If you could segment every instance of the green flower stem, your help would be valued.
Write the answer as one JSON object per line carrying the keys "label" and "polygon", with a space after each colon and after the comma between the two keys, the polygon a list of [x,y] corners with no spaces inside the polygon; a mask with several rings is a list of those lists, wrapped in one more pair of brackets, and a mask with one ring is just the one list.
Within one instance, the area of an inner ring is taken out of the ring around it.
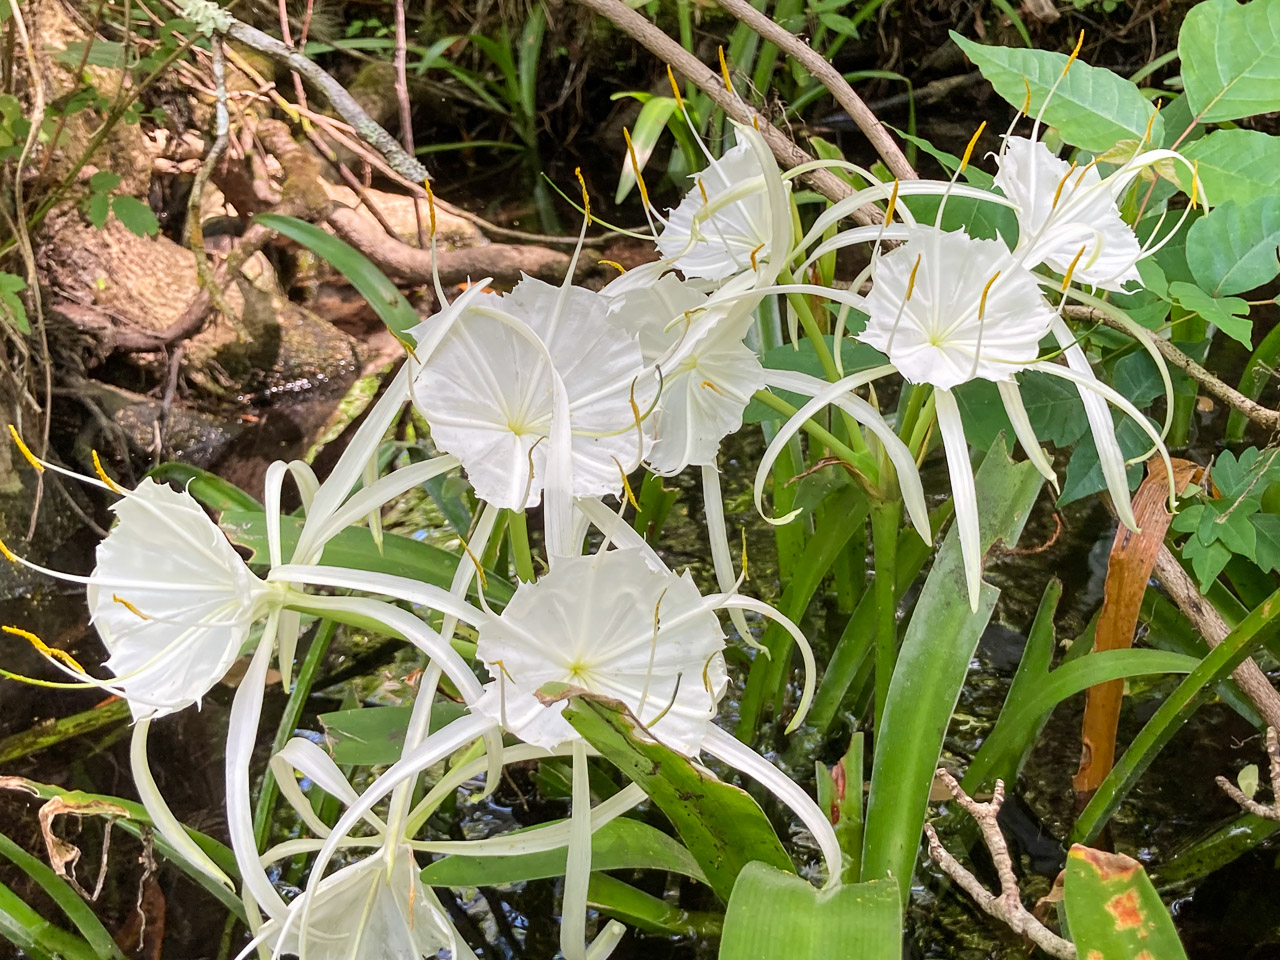
{"label": "green flower stem", "polygon": [[897,593],[895,580],[898,533],[901,522],[902,505],[900,501],[882,501],[874,501],[871,506],[871,518],[875,573],[873,585],[876,613],[875,689],[874,728],[877,738],[881,729],[881,721],[897,656]]}
{"label": "green flower stem", "polygon": [[[847,463],[870,482],[875,484],[878,480],[879,472],[875,460],[865,448],[860,452],[841,441],[821,425],[810,419],[804,423],[803,428],[814,439],[828,448],[831,453]],[[778,396],[766,390],[759,390],[754,395],[754,399],[789,418],[797,412],[797,408]],[[861,432],[855,429],[851,433],[851,437],[857,437],[861,442]]]}
{"label": "green flower stem", "polygon": [[915,423],[912,428],[908,444],[909,449],[918,462],[929,434],[929,430],[934,420],[936,400],[936,394],[930,389],[928,393],[928,397],[918,415]]}
{"label": "green flower stem", "polygon": [[528,535],[526,514],[522,511],[507,511],[508,530],[517,576],[523,582],[532,582],[534,578],[534,570]]}
{"label": "green flower stem", "polygon": [[[321,663],[333,637],[336,625],[333,620],[325,619],[320,621],[313,640],[297,675],[293,689],[287,702],[272,745],[271,756],[283,749],[297,727]],[[262,852],[267,844],[279,789],[269,767],[264,774],[254,814],[254,833],[257,849]]]}
{"label": "green flower stem", "polygon": [[[803,294],[787,294],[788,302],[795,308],[805,334],[812,344],[826,378],[831,382],[836,382],[841,378],[834,356],[807,300]],[[855,420],[842,410],[841,413],[853,448],[866,453],[868,448]],[[796,278],[788,271],[784,271],[780,276],[780,282],[786,284],[797,283]]]}

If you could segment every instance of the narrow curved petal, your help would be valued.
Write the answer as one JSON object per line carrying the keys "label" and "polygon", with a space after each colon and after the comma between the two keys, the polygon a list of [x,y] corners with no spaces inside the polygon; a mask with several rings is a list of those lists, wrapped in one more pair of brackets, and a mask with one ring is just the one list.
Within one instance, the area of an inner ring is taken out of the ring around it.
{"label": "narrow curved petal", "polygon": [[976,612],[979,599],[983,556],[981,546],[978,507],[968,446],[957,403],[950,391],[940,389],[935,392],[937,418],[945,452],[955,506],[955,513],[971,610]]}
{"label": "narrow curved petal", "polygon": [[162,796],[151,772],[147,755],[147,744],[151,717],[136,720],[131,738],[130,761],[132,776],[140,799],[157,831],[182,858],[217,882],[234,890],[234,884],[227,876],[194,841],[174,815]]}
{"label": "narrow curved petal", "polygon": [[[729,547],[723,500],[718,468],[715,464],[701,467],[705,518],[715,575],[720,590],[726,594],[735,593],[739,584]],[[741,609],[735,607],[730,609],[731,621],[744,643],[768,655],[768,651],[753,635]]]}
{"label": "narrow curved petal", "polygon": [[1014,382],[1001,381],[996,384],[999,391],[1004,407],[1019,443],[1028,459],[1054,488],[1056,492],[1059,488],[1058,481],[1051,462],[1041,446],[1032,426],[1022,400],[1018,384]]}
{"label": "narrow curved petal", "polygon": [[843,853],[829,818],[801,788],[766,760],[731,735],[712,725],[702,746],[705,752],[758,781],[791,809],[813,835],[824,858],[827,870],[826,889],[839,884],[843,866]]}

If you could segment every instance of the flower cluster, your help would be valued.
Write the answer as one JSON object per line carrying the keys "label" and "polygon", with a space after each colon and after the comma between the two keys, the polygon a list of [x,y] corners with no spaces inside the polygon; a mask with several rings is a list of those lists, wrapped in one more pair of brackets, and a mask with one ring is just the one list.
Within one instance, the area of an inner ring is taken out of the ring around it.
{"label": "flower cluster", "polygon": [[[739,124],[734,145],[696,174],[687,196],[667,213],[649,208],[656,259],[595,290],[527,278],[502,295],[478,281],[411,332],[411,354],[323,482],[302,461],[272,465],[264,491],[267,563],[250,567],[191,495],[148,480],[126,491],[104,474],[86,480],[117,496],[115,527],[99,547],[96,568],[83,582],[111,677],[91,677],[67,656],[42,648],[73,685],[98,686],[126,698],[135,716],[133,770],[143,802],[169,844],[199,869],[230,883],[171,814],[149,773],[146,748],[151,723],[199,703],[239,657],[251,657],[231,710],[226,757],[228,824],[257,947],[310,958],[472,956],[417,868],[424,851],[502,855],[492,842],[421,840],[426,815],[463,781],[484,772],[492,789],[503,764],[552,755],[573,759],[571,820],[503,842],[505,854],[568,846],[561,945],[566,960],[607,957],[624,929],[612,921],[589,943],[586,924],[591,833],[645,798],[634,786],[592,808],[586,770],[594,751],[546,689],[558,684],[623,703],[645,735],[692,759],[707,755],[759,781],[791,809],[823,854],[828,885],[840,882],[842,852],[828,818],[802,789],[716,723],[729,682],[722,612],[742,642],[756,646],[745,613],[773,620],[791,639],[804,664],[795,728],[813,695],[814,661],[801,629],[772,607],[742,593],[729,546],[717,467],[721,442],[740,428],[753,396],[781,413],[758,469],[755,496],[761,512],[772,467],[799,430],[814,427],[875,498],[900,497],[911,524],[927,541],[932,533],[918,464],[928,453],[935,422],[946,462],[971,603],[978,605],[982,552],[974,482],[956,389],[977,378],[995,383],[1025,455],[1056,483],[1020,397],[1018,375],[1035,370],[1072,383],[1084,403],[1109,490],[1123,523],[1135,524],[1110,406],[1135,419],[1167,461],[1160,432],[1123,397],[1097,379],[1061,308],[1079,286],[1124,291],[1146,253],[1116,205],[1141,170],[1177,155],[1148,150],[1104,178],[1097,164],[1069,165],[1036,140],[1006,136],[992,193],[954,180],[880,183],[868,172],[834,160],[866,185],[822,212],[800,237],[790,174],[781,172],[759,131]],[[271,761],[282,789],[311,833],[259,855],[254,836],[250,765],[271,658],[288,682],[303,616],[377,628],[416,646],[428,660],[399,760],[359,793],[322,749],[296,738]],[[448,588],[407,577],[325,564],[325,547],[338,535],[411,489],[451,471],[463,471],[480,504],[466,552]],[[660,476],[700,468],[718,593],[704,595],[688,572],[676,573],[606,500],[626,506],[630,476],[641,466]],[[546,572],[521,584],[503,610],[468,598],[493,531],[541,506]],[[439,456],[379,476],[373,469],[383,436],[408,403],[425,419]],[[1017,217],[1016,243],[942,227],[947,200],[958,195],[1010,208]],[[784,303],[796,343],[801,326],[825,376],[765,364],[764,347],[779,340],[761,308],[766,301]],[[869,249],[868,266],[849,288],[815,281],[823,258],[858,245]],[[299,854],[315,855],[304,892],[287,903],[263,866]],[[845,374],[842,341],[854,312],[866,318],[851,335],[882,355],[882,363]],[[863,389],[892,375],[912,397],[895,423]],[[466,704],[460,719],[431,732],[430,709],[443,676]],[[460,761],[415,808],[411,800],[423,772],[479,743],[484,757]],[[298,537],[286,545],[280,499],[287,478],[296,484],[306,516]],[[320,821],[298,784],[299,774],[346,807],[335,827]],[[844,218],[873,204],[883,223],[840,230]],[[916,222],[910,198],[939,198],[934,223]],[[460,624],[475,640],[473,661],[453,643]],[[829,431],[812,419],[827,405],[840,413]],[[32,456],[13,433],[35,469],[64,470]],[[797,409],[773,390],[806,397]]]}

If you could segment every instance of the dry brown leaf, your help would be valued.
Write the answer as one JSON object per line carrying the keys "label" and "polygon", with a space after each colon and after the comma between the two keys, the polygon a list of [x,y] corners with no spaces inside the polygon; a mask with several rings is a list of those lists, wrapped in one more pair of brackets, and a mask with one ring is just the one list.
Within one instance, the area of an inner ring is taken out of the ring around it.
{"label": "dry brown leaf", "polygon": [[[1131,647],[1143,596],[1172,518],[1167,509],[1169,479],[1162,460],[1154,459],[1148,463],[1148,475],[1132,499],[1133,512],[1141,530],[1134,532],[1121,525],[1117,531],[1109,557],[1102,608],[1096,629],[1094,651],[1119,650]],[[1114,764],[1116,735],[1124,688],[1124,680],[1115,680],[1088,689],[1082,727],[1082,760],[1073,782],[1078,801],[1083,803],[1094,793]],[[1174,488],[1180,491],[1203,475],[1203,468],[1191,461],[1173,459]]]}

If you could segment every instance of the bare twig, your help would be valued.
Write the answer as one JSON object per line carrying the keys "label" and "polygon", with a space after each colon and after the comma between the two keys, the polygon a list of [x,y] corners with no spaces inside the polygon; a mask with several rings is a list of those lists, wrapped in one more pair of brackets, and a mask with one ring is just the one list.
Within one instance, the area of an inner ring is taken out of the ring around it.
{"label": "bare twig", "polygon": [[312,61],[279,40],[239,20],[231,18],[226,35],[279,62],[301,75],[324,93],[333,107],[352,127],[357,135],[381,154],[395,171],[410,181],[420,183],[430,177],[426,169],[397,142],[384,128],[374,121],[347,90],[336,80]]}
{"label": "bare twig", "polygon": [[[1229,635],[1230,629],[1216,609],[1201,595],[1197,586],[1166,545],[1162,546],[1156,558],[1154,571],[1157,578],[1183,613],[1192,623],[1212,648],[1216,647]],[[1249,658],[1240,663],[1232,673],[1233,678],[1269,727],[1280,728],[1280,695],[1254,660]]]}
{"label": "bare twig", "polygon": [[1265,819],[1280,822],[1280,795],[1275,792],[1280,789],[1280,740],[1275,727],[1269,726],[1266,733],[1266,748],[1269,760],[1273,798],[1271,804],[1264,804],[1248,796],[1226,777],[1219,776],[1215,779],[1219,787],[1246,812]]}
{"label": "bare twig", "polygon": [[[409,96],[407,80],[407,37],[404,0],[395,0],[395,33],[394,66],[396,76],[395,87],[399,110],[401,141],[407,153],[413,157],[415,150],[412,123],[412,112]],[[419,248],[427,249],[427,240],[420,206],[415,198],[413,203]]]}
{"label": "bare twig", "polygon": [[[579,4],[605,17],[659,58],[690,79],[731,118],[757,127],[781,165],[790,168],[814,162],[815,158],[789,139],[783,132],[725,87],[719,76],[660,29],[620,0],[576,0]],[[851,195],[851,187],[824,168],[807,171],[805,178],[814,189],[829,200],[838,201]],[[851,218],[868,225],[880,222],[881,216],[871,209],[860,208],[851,214]]]}
{"label": "bare twig", "polygon": [[[1199,383],[1207,393],[1266,429],[1272,431],[1280,431],[1280,412],[1265,407],[1241,393],[1211,373],[1169,341],[1153,337],[1152,341],[1166,361],[1177,367]],[[1102,324],[1130,335],[1131,331],[1117,319],[1100,310],[1085,306],[1067,306],[1064,312],[1071,319]]]}
{"label": "bare twig", "polygon": [[991,801],[987,803],[978,802],[968,796],[957,781],[947,770],[939,768],[934,775],[944,783],[961,808],[973,818],[979,827],[996,869],[1001,889],[1000,895],[993,894],[945,849],[931,823],[924,824],[930,856],[953,881],[970,895],[985,912],[1009,926],[1015,933],[1024,936],[1047,953],[1062,960],[1077,960],[1077,951],[1075,945],[1050,931],[1022,903],[1021,896],[1008,847],[997,822],[998,814],[1004,800],[1004,782],[997,779]]}
{"label": "bare twig", "polygon": [[718,4],[755,32],[795,59],[821,82],[864,134],[896,178],[900,180],[917,179],[917,175],[905,156],[883,126],[839,71],[805,42],[744,0],[717,0]]}

